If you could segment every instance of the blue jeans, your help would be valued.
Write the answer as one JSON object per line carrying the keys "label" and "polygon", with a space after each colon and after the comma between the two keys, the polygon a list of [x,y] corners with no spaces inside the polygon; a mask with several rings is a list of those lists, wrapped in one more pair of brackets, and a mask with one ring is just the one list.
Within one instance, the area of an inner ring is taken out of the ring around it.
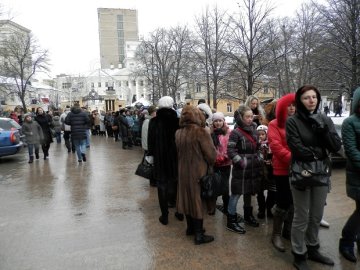
{"label": "blue jeans", "polygon": [[39,153],[40,144],[29,144],[27,145],[28,149],[29,156],[33,156],[34,150],[35,147],[35,153]]}
{"label": "blue jeans", "polygon": [[[241,195],[237,194],[231,194],[229,201],[228,208],[228,213],[231,215],[236,215],[236,209],[238,202],[239,199]],[[251,194],[245,194],[244,196],[243,194],[244,206],[245,207],[251,207]]]}
{"label": "blue jeans", "polygon": [[73,142],[75,146],[76,151],[78,158],[78,160],[82,160],[82,154],[85,154],[86,152],[86,139],[74,139]]}
{"label": "blue jeans", "polygon": [[61,132],[56,132],[56,139],[57,143],[61,143]]}

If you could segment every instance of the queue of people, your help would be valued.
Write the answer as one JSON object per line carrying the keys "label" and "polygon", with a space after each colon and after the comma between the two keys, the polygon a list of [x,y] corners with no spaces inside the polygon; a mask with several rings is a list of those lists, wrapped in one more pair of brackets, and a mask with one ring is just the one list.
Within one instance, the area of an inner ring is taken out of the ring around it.
{"label": "queue of people", "polygon": [[[228,128],[223,112],[214,112],[204,101],[196,106],[187,105],[181,110],[174,110],[174,101],[170,96],[161,97],[157,107],[151,106],[140,113],[134,113],[122,108],[118,112],[102,114],[89,114],[77,104],[71,108],[67,107],[61,115],[46,114],[42,108],[37,108],[35,116],[25,113],[22,128],[28,145],[29,163],[39,158],[40,145],[44,155],[44,160],[48,159],[50,145],[61,129],[68,152],[76,152],[79,162],[87,162],[86,149],[89,145],[90,129],[98,135],[104,132],[116,141],[122,140],[122,149],[130,149],[139,142],[144,150],[144,158],[153,165],[154,173],[149,185],[157,187],[160,212],[159,222],[163,225],[168,225],[170,209],[175,207],[174,216],[180,221],[186,220],[186,235],[193,236],[195,245],[208,243],[214,241],[214,236],[205,233],[203,225],[205,216],[215,214],[216,200],[204,200],[201,196],[200,178],[210,172],[218,173],[222,179],[223,187],[221,194],[222,206],[218,208],[228,217],[224,228],[238,234],[246,234],[246,226],[259,227],[258,219],[271,218],[273,223],[271,241],[274,248],[281,252],[285,252],[284,239],[291,241],[291,251],[294,257],[293,265],[297,269],[309,269],[307,259],[327,265],[334,265],[333,260],[321,251],[319,237],[319,227],[322,219],[327,196],[331,187],[331,175],[329,153],[338,151],[341,146],[341,141],[330,118],[319,111],[321,96],[317,88],[312,85],[304,85],[294,93],[283,96],[264,110],[256,96],[251,96],[234,113],[235,125],[233,131]],[[342,129],[343,142],[348,161],[346,172],[347,195],[355,201],[355,210],[343,228],[339,245],[339,252],[352,263],[357,261],[354,251],[355,242],[360,248],[360,191],[359,187],[360,153],[358,142],[360,134],[360,89],[354,92],[353,107],[353,115],[344,121]],[[256,220],[252,199],[256,195],[258,208]],[[237,208],[240,197],[243,196],[243,211]],[[55,135],[51,132],[56,126]]]}

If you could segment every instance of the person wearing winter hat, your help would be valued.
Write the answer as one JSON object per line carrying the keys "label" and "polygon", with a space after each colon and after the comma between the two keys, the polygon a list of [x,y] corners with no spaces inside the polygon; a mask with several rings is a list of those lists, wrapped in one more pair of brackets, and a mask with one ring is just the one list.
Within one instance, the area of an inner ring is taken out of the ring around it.
{"label": "person wearing winter hat", "polygon": [[210,106],[205,103],[202,103],[197,106],[197,108],[199,108],[204,114],[206,119],[206,123],[209,128],[212,123],[212,114],[213,114],[211,109]]}
{"label": "person wearing winter hat", "polygon": [[[158,191],[158,197],[161,213],[159,220],[162,225],[167,225],[168,223],[169,206],[174,207],[176,203],[177,185],[178,172],[177,165],[177,151],[175,141],[175,134],[179,127],[179,120],[176,111],[173,109],[174,101],[170,96],[165,96],[159,99],[158,106],[159,108],[156,113],[156,116],[151,119],[149,123],[148,134],[148,156],[153,157],[154,171],[154,178],[156,180]],[[176,212],[175,215],[179,220],[183,220],[184,216]]]}
{"label": "person wearing winter hat", "polygon": [[[261,190],[257,195],[258,209],[258,213],[257,217],[260,219],[264,219],[266,213],[268,218],[272,216],[271,209],[275,203],[275,191],[274,184],[272,180],[272,167],[271,162],[272,154],[268,142],[268,137],[267,135],[268,131],[268,127],[265,125],[261,125],[257,127],[259,139],[260,147],[260,158],[263,160],[261,184]],[[267,190],[267,196],[265,199],[264,191]]]}
{"label": "person wearing winter hat", "polygon": [[34,148],[35,150],[35,155],[36,159],[39,159],[39,154],[40,144],[41,142],[44,138],[42,129],[40,125],[35,121],[33,121],[31,113],[26,113],[24,118],[24,122],[21,129],[23,134],[25,135],[25,142],[26,140],[29,155],[29,159],[28,163],[33,163],[34,157]]}

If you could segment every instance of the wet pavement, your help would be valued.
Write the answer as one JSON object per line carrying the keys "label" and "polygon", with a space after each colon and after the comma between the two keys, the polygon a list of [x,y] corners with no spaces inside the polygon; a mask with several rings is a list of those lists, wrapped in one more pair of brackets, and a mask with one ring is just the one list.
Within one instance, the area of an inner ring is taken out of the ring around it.
{"label": "wet pavement", "polygon": [[[0,270],[77,269],[225,269],[293,269],[289,242],[286,242],[286,253],[281,253],[275,250],[270,243],[272,221],[262,220],[259,228],[247,227],[246,235],[239,235],[225,230],[226,219],[218,210],[214,216],[207,216],[204,223],[207,233],[215,235],[215,241],[207,245],[194,246],[192,237],[185,235],[186,222],[175,220],[174,209],[170,209],[169,225],[163,226],[158,222],[159,212],[156,189],[149,186],[148,181],[133,174],[143,154],[139,146],[130,151],[121,149],[121,143],[114,142],[111,138],[92,137],[91,147],[87,154],[88,162],[79,165],[75,154],[68,154],[64,145],[53,143],[50,149],[50,160],[39,159],[32,164],[27,164],[27,152],[16,158],[0,158]],[[313,262],[309,262],[312,269],[360,269],[360,263],[354,264],[347,261],[340,256],[338,250],[338,241],[342,227],[354,208],[354,203],[345,196],[345,171],[343,165],[333,171],[333,188],[328,197],[324,218],[331,223],[330,229],[321,229],[320,236],[323,251],[332,257],[337,264],[333,267],[323,266]],[[240,199],[238,210],[243,213]]]}

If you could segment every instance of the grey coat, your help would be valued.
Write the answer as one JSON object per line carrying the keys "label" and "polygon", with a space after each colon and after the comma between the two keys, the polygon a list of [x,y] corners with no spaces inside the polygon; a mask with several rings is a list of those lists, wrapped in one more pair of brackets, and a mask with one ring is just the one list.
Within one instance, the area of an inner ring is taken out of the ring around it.
{"label": "grey coat", "polygon": [[29,122],[25,121],[22,126],[22,132],[25,136],[25,140],[27,144],[40,144],[42,140],[43,142],[44,137],[42,129],[40,125],[35,121],[33,121]]}

